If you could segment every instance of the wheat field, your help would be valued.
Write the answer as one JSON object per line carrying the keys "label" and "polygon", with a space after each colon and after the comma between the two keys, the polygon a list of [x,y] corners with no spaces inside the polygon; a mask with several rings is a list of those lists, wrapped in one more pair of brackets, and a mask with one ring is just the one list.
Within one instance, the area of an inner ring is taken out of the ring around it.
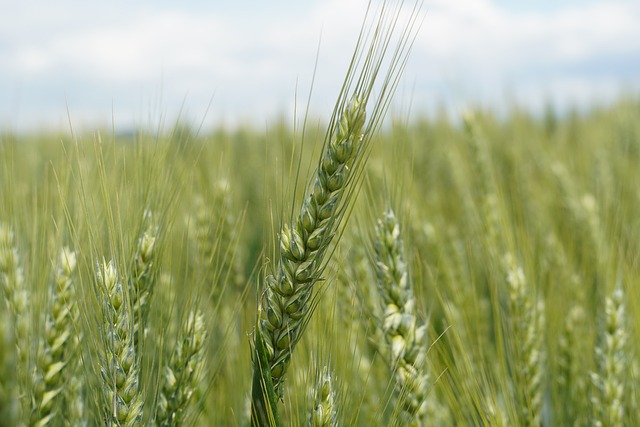
{"label": "wheat field", "polygon": [[29,135],[0,134],[0,426],[269,425],[351,426],[639,426],[640,263],[640,100],[632,97],[586,112],[546,113],[540,117],[514,107],[505,118],[481,109],[409,120],[386,113],[420,19],[419,10],[393,31],[399,15],[395,9],[376,15],[362,27],[365,38],[357,50],[329,122],[308,117],[302,131],[285,119],[264,129],[248,127],[201,132],[181,122],[162,132],[138,131],[133,137],[110,130]]}

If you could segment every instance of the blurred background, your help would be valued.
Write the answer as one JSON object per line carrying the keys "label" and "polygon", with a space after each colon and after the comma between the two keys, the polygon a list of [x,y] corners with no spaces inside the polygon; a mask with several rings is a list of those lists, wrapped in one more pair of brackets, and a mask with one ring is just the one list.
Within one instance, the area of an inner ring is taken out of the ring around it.
{"label": "blurred background", "polygon": [[[367,6],[367,0],[298,1],[294,0],[216,2],[212,1],[130,1],[90,2],[77,0],[39,1],[0,0],[0,130],[28,133],[69,128],[69,119],[75,128],[115,127],[118,131],[181,121],[208,129],[221,125],[233,127],[249,124],[262,129],[272,119],[283,116],[293,121],[293,112],[304,113],[312,85],[311,112],[323,118],[330,113],[350,59]],[[623,96],[637,96],[640,91],[640,5],[637,0],[591,1],[587,0],[523,1],[493,0],[425,0],[426,17],[391,111],[406,119],[419,115],[445,113],[455,118],[464,107],[479,106],[503,114],[518,106],[539,114],[550,107],[559,113],[611,103]]]}

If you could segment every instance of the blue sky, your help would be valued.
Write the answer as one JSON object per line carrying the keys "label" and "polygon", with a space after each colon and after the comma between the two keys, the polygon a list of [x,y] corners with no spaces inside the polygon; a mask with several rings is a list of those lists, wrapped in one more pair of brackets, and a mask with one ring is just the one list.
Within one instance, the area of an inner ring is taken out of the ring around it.
{"label": "blue sky", "polygon": [[[68,127],[69,115],[75,127],[110,126],[112,119],[117,129],[158,123],[162,118],[171,123],[180,113],[190,123],[207,125],[249,123],[261,127],[276,116],[292,117],[296,96],[304,103],[311,84],[316,53],[319,46],[319,62],[310,109],[321,115],[330,111],[353,48],[367,0],[290,1],[150,1],[0,0],[0,128],[20,131]],[[538,112],[549,101],[561,109],[610,102],[622,93],[640,92],[640,3],[636,0],[589,1],[425,0],[426,17],[392,109],[400,114],[424,114],[443,106],[453,115],[470,106],[479,105],[500,110],[514,103]]]}

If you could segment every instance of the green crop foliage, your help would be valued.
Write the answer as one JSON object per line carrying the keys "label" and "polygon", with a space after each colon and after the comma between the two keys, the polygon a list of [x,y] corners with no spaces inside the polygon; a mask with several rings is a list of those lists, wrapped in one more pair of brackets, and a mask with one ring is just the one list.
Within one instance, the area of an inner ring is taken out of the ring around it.
{"label": "green crop foliage", "polygon": [[[640,346],[640,137],[640,99],[627,98],[605,108],[538,117],[514,108],[505,119],[481,108],[452,119],[427,117],[382,121],[392,90],[365,116],[361,97],[371,94],[355,80],[352,93],[340,93],[334,118],[327,124],[294,130],[286,121],[264,129],[247,127],[198,133],[181,123],[166,132],[125,137],[111,131],[28,135],[0,134],[0,425],[154,425],[237,426],[256,425],[611,426],[640,426]],[[370,131],[364,150],[357,151],[363,134]]]}

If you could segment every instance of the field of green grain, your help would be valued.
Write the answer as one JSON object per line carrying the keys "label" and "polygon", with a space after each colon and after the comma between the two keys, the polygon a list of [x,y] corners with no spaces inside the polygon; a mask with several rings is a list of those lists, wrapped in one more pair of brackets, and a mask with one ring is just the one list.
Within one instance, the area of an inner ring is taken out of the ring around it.
{"label": "field of green grain", "polygon": [[632,97],[586,112],[534,116],[515,108],[504,118],[482,110],[469,110],[456,117],[388,118],[380,128],[400,69],[387,73],[389,94],[368,88],[379,60],[365,47],[364,72],[350,71],[330,122],[309,118],[302,127],[286,120],[261,127],[201,132],[179,124],[170,131],[122,136],[112,130],[40,135],[0,134],[0,426],[267,425],[358,426],[639,426],[640,336],[640,100]]}

